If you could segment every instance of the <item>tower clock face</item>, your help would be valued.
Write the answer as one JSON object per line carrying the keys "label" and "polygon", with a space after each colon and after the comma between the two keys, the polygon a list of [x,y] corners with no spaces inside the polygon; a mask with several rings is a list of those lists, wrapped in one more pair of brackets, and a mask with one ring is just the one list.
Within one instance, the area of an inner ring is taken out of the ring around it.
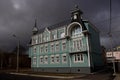
{"label": "tower clock face", "polygon": [[77,19],[77,15],[75,13],[74,15],[74,19]]}

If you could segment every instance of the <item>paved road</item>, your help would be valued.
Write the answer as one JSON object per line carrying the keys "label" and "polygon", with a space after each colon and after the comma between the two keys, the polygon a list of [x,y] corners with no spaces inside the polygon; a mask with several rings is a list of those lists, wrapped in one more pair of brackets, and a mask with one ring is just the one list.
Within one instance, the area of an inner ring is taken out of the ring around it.
{"label": "paved road", "polygon": [[68,79],[64,78],[66,79],[62,78],[52,78],[38,77],[31,76],[23,75],[17,75],[4,73],[0,73],[0,80],[90,80],[88,79]]}
{"label": "paved road", "polygon": [[110,73],[104,72],[106,73],[101,73],[93,75],[87,75],[83,77],[77,77],[73,79],[65,79],[61,78],[63,79],[50,78],[46,77],[48,78],[44,77],[38,77],[23,75],[16,75],[12,74],[0,73],[0,80],[113,80],[113,77],[110,77]]}
{"label": "paved road", "polygon": [[58,80],[53,78],[48,78],[38,77],[26,76],[18,75],[8,74],[4,73],[0,73],[0,80]]}

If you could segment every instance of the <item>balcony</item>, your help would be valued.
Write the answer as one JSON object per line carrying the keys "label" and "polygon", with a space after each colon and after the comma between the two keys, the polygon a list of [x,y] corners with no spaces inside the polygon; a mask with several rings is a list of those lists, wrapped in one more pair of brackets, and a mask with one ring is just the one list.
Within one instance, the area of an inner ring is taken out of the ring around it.
{"label": "balcony", "polygon": [[69,47],[69,53],[73,53],[82,52],[87,52],[87,46],[85,45],[81,46],[83,47],[77,48],[73,48],[73,46],[71,47]]}

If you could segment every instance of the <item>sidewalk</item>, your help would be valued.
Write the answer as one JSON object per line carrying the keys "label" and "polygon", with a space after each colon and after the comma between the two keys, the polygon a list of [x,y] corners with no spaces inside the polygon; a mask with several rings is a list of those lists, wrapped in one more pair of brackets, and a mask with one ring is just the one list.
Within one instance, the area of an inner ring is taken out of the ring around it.
{"label": "sidewalk", "polygon": [[[72,74],[68,73],[70,74],[62,73],[49,73],[45,72],[47,73],[43,72],[34,72],[30,69],[22,69],[20,70],[18,71],[20,72],[16,72],[16,70],[3,70],[3,72],[5,72],[9,74],[18,75],[28,76],[39,77],[44,77],[48,78],[46,77],[54,78],[58,78],[62,80],[63,79],[69,80],[68,79],[72,80],[70,79],[75,80],[80,80],[78,79],[85,80],[110,80],[111,77],[109,76],[112,74],[105,71],[106,72],[100,72],[92,74],[74,74],[70,73]],[[117,76],[115,80],[116,80],[120,80],[120,79],[118,79],[118,77]],[[118,76],[120,76],[119,74]]]}
{"label": "sidewalk", "polygon": [[120,80],[120,73],[117,73],[115,79],[113,80]]}
{"label": "sidewalk", "polygon": [[35,72],[30,69],[22,69],[20,70],[18,71],[20,72],[16,72],[16,70],[1,70],[0,72],[4,72],[9,74],[18,75],[28,76],[39,77],[46,77],[55,78],[68,79],[78,78],[79,76],[79,78],[82,77],[86,76],[86,74],[78,74],[64,73],[56,73],[42,72]]}

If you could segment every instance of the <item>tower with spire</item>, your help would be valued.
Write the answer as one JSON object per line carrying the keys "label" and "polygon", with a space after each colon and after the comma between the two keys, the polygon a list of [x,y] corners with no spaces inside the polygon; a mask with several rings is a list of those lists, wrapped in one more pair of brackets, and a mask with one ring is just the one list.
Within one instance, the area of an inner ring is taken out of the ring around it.
{"label": "tower with spire", "polygon": [[37,21],[37,19],[35,19],[35,21],[32,31],[33,35],[37,34],[38,32]]}
{"label": "tower with spire", "polygon": [[75,5],[75,9],[71,12],[71,22],[77,22],[81,21],[81,16],[83,13],[78,7],[78,5]]}

